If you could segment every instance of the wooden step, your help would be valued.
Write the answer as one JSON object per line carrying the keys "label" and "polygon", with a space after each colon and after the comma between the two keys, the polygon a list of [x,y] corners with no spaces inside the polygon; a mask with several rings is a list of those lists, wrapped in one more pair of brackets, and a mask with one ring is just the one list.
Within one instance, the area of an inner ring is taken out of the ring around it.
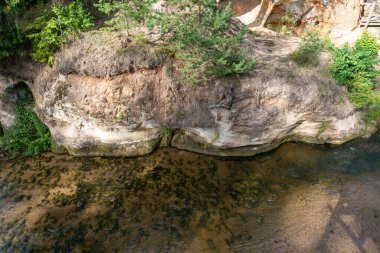
{"label": "wooden step", "polygon": [[[376,23],[380,22],[380,20],[373,20],[372,22],[372,20],[368,23]],[[361,23],[367,23],[367,21],[361,21]]]}
{"label": "wooden step", "polygon": [[[373,17],[369,20],[372,21],[380,21],[380,17],[376,17],[376,18]],[[362,18],[361,21],[368,21],[368,18]]]}
{"label": "wooden step", "polygon": [[[379,22],[380,20],[380,19],[371,19],[370,22]],[[366,22],[369,20],[361,20],[361,22]]]}
{"label": "wooden step", "polygon": [[[380,23],[380,20],[376,20],[378,21],[371,21],[368,23]],[[363,24],[367,23],[367,21],[363,21],[360,23],[365,23]]]}
{"label": "wooden step", "polygon": [[[372,23],[375,23],[380,22],[380,19],[372,19],[368,22]],[[365,23],[369,21],[367,20],[361,20],[362,23]]]}

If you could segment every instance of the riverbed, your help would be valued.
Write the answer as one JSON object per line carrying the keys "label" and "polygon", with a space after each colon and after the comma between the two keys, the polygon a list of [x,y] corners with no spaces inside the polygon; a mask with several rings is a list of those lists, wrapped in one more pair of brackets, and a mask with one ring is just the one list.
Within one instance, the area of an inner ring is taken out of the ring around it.
{"label": "riverbed", "polygon": [[133,158],[77,158],[49,153],[36,157],[0,162],[0,252],[231,252],[380,252],[380,132],[371,138],[357,140],[337,147],[288,143],[271,152],[249,158],[225,158],[202,155],[170,148],[161,149],[148,156]]}

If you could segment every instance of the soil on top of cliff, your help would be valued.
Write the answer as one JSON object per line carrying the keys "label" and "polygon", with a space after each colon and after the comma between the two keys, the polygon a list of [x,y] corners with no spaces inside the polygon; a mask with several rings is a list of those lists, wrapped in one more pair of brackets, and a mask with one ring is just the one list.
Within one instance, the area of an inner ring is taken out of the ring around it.
{"label": "soil on top of cliff", "polygon": [[125,73],[132,73],[139,70],[150,69],[154,69],[162,65],[166,57],[162,54],[158,54],[154,46],[135,39],[133,40],[121,33],[113,32],[105,32],[93,31],[95,32],[82,33],[79,38],[74,38],[67,44],[65,44],[60,52],[56,54],[54,68],[58,72],[64,74],[76,74],[97,77],[113,77]]}

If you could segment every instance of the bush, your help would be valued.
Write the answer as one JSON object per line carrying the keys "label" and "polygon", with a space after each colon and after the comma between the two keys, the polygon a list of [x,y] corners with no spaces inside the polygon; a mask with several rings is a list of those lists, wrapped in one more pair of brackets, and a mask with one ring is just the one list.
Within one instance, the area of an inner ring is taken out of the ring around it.
{"label": "bush", "polygon": [[374,59],[376,59],[378,55],[379,48],[379,44],[377,42],[377,38],[366,31],[365,31],[361,37],[355,42],[354,50],[357,51],[365,51],[369,53],[373,58]]}
{"label": "bush", "polygon": [[28,27],[34,32],[26,36],[32,41],[32,50],[31,57],[36,61],[52,65],[54,60],[54,52],[59,49],[62,42],[62,38],[58,32],[59,27],[58,26],[55,18],[53,18],[51,13],[47,13],[37,19],[33,24]]}
{"label": "bush", "polygon": [[143,23],[147,23],[153,26],[158,17],[156,17],[156,12],[152,10],[152,4],[156,2],[156,0],[147,0],[143,1],[139,0],[131,0],[127,2],[121,1],[115,1],[99,0],[99,4],[94,4],[100,11],[108,15],[115,14],[111,19],[104,23],[108,26],[106,30],[123,30],[127,31],[134,26],[139,25]]}
{"label": "bush", "polygon": [[34,23],[29,26],[31,33],[27,36],[32,42],[32,51],[31,56],[36,61],[52,65],[54,61],[54,54],[70,35],[74,35],[82,31],[87,30],[93,26],[92,20],[90,14],[86,12],[81,2],[76,1],[64,6],[58,6],[47,12],[36,20]]}
{"label": "bush", "polygon": [[202,0],[198,1],[188,0],[181,1],[175,0],[171,0],[165,1],[165,12],[152,7],[159,1],[155,0],[144,1],[134,0],[128,2],[112,1],[101,1],[96,6],[103,12],[107,14],[113,13],[114,17],[105,24],[112,26],[111,29],[124,30],[129,33],[134,26],[144,26],[150,29],[157,31],[161,34],[160,40],[150,42],[153,43],[160,42],[161,46],[160,51],[177,60],[179,64],[179,71],[183,80],[192,83],[197,83],[208,80],[210,78],[243,73],[250,71],[255,66],[255,59],[247,57],[247,50],[242,49],[244,37],[248,29],[242,29],[237,32],[232,32],[232,10],[230,6],[220,9],[215,0]]}
{"label": "bush", "polygon": [[233,34],[229,33],[230,26],[229,21],[232,17],[232,12],[230,7],[221,11],[214,10],[212,6],[203,10],[205,14],[199,22],[197,15],[190,16],[184,24],[179,21],[177,28],[173,33],[172,37],[167,40],[169,43],[168,47],[170,51],[175,52],[175,58],[181,63],[180,68],[181,77],[188,82],[193,83],[205,82],[210,78],[226,76],[236,74],[242,74],[251,70],[255,66],[256,62],[255,58],[247,59],[248,50],[241,48],[247,29],[245,28]]}
{"label": "bush", "polygon": [[376,102],[373,106],[373,107],[368,113],[367,117],[367,121],[370,123],[376,123],[376,121],[378,121],[380,117],[380,101]]}
{"label": "bush", "polygon": [[28,109],[21,105],[18,105],[16,109],[16,115],[14,123],[10,128],[6,131],[4,136],[0,138],[0,148],[10,153],[13,158],[20,156],[32,156],[37,155],[43,152],[49,151],[51,146],[51,138],[49,130],[39,119],[35,113],[32,110]]}
{"label": "bush", "polygon": [[304,66],[316,66],[319,64],[318,57],[320,53],[323,49],[330,49],[332,43],[327,37],[321,38],[317,32],[311,30],[307,30],[302,38],[302,41],[298,49],[291,54],[291,59],[299,65]]}
{"label": "bush", "polygon": [[371,42],[373,42],[370,36],[365,32],[362,37],[355,43],[355,47],[351,50],[347,42],[342,48],[336,48],[333,50],[332,57],[334,62],[331,68],[331,72],[333,76],[336,80],[339,85],[346,85],[355,79],[356,75],[360,73],[370,80],[374,79],[379,73],[376,67],[377,62],[376,58],[378,53],[374,51],[376,46]]}
{"label": "bush", "polygon": [[346,86],[348,91],[348,96],[353,104],[358,107],[368,107],[367,116],[369,122],[375,122],[380,116],[380,97],[373,89],[378,85],[372,81],[379,73],[376,68],[379,46],[375,37],[366,32],[355,42],[354,46],[351,50],[347,43],[341,48],[335,48],[333,52],[332,57],[334,62],[332,66],[331,71],[338,84]]}
{"label": "bush", "polygon": [[369,80],[361,73],[358,73],[354,78],[347,86],[349,93],[348,95],[351,101],[355,106],[360,107],[367,106],[373,104],[375,101],[372,90],[372,87],[373,83]]}
{"label": "bush", "polygon": [[24,35],[22,31],[18,28],[18,26],[15,22],[1,21],[0,22],[0,59],[8,57],[16,54],[22,52],[24,39]]}

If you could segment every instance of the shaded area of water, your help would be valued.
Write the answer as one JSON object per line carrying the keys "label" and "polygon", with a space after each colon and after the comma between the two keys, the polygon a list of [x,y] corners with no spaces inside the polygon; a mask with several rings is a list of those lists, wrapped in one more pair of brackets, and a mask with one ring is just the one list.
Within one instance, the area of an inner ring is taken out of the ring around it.
{"label": "shaded area of water", "polygon": [[358,140],[336,148],[289,143],[272,152],[250,158],[223,158],[201,155],[174,149],[162,149],[149,156],[134,158],[76,158],[47,154],[40,157],[0,163],[0,252],[327,252],[380,252],[380,153],[380,133],[370,139]]}

